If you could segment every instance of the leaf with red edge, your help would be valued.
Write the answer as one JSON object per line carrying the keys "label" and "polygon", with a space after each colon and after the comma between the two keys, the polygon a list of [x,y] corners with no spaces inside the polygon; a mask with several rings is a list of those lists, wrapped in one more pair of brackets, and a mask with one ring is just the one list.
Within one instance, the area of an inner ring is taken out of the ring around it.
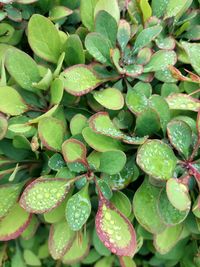
{"label": "leaf with red edge", "polygon": [[86,166],[88,166],[87,160],[86,157],[87,151],[85,145],[81,142],[75,139],[71,138],[67,140],[62,144],[62,153],[64,158],[67,163],[73,163],[77,162],[82,163]]}
{"label": "leaf with red edge", "polygon": [[80,64],[79,64],[66,69],[65,71],[61,73],[60,77],[63,82],[65,90],[69,93],[76,96],[80,96],[86,94],[94,89],[106,80],[99,79],[90,67],[86,65]]}
{"label": "leaf with red edge", "polygon": [[80,233],[76,235],[76,238],[73,243],[69,250],[66,253],[62,259],[62,262],[65,264],[69,264],[71,265],[77,263],[81,261],[88,255],[90,247],[90,234],[88,233],[84,234]]}
{"label": "leaf with red edge", "polygon": [[24,240],[28,240],[32,238],[37,230],[40,223],[39,222],[38,218],[37,218],[34,214],[31,218],[30,222],[28,226],[22,234],[23,235],[21,235]]}
{"label": "leaf with red edge", "polygon": [[16,203],[7,215],[7,216],[3,218],[0,222],[0,241],[4,241],[14,239],[16,238],[25,230],[29,223],[31,218],[31,214],[30,214],[23,209],[22,209],[18,203]]}
{"label": "leaf with red edge", "polygon": [[177,93],[179,94],[174,93],[176,94],[172,94],[166,98],[166,100],[168,104],[170,109],[175,110],[187,110],[196,111],[198,112],[200,108],[200,100],[192,97],[186,94]]}
{"label": "leaf with red edge", "polygon": [[200,139],[200,109],[199,109],[197,117],[196,127],[197,127],[198,136]]}
{"label": "leaf with red edge", "polygon": [[98,212],[97,212],[95,220],[96,228],[99,238],[108,249],[114,254],[121,256],[133,256],[136,251],[137,246],[135,230],[129,220],[118,210],[107,200],[101,196],[100,196]]}
{"label": "leaf with red edge", "polygon": [[49,236],[48,245],[51,256],[55,259],[59,259],[63,257],[67,250],[71,247],[76,235],[70,228],[66,220],[64,220],[62,221],[51,225]]}
{"label": "leaf with red edge", "polygon": [[70,183],[69,180],[67,180],[60,178],[38,178],[27,186],[22,195],[20,199],[20,204],[25,210],[30,212],[33,213],[38,213],[38,214],[47,212],[51,210],[57,206],[62,202],[70,187]]}

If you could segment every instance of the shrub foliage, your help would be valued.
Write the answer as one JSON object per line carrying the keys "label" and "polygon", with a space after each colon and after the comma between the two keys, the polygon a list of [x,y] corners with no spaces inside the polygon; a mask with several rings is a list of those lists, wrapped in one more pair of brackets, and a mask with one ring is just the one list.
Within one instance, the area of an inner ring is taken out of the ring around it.
{"label": "shrub foliage", "polygon": [[160,266],[200,267],[199,249],[200,231],[200,200],[199,196],[200,172],[199,148],[200,144],[200,49],[199,0],[55,0],[0,0],[0,242],[0,266],[9,267],[42,266],[55,266],[136,267]]}

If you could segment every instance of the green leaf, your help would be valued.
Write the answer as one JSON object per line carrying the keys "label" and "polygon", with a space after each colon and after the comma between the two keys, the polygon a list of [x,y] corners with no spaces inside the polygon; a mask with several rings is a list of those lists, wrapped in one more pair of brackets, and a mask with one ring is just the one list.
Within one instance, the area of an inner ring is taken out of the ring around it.
{"label": "green leaf", "polygon": [[85,140],[88,144],[91,147],[97,151],[101,152],[105,152],[111,150],[123,150],[123,147],[121,143],[117,140],[105,135],[95,133],[91,128],[87,127],[82,131],[82,134]]}
{"label": "green leaf", "polygon": [[114,254],[121,256],[133,256],[136,250],[137,243],[136,242],[136,236],[135,231],[132,225],[128,219],[108,201],[100,196],[98,211],[96,215],[95,221],[96,229],[99,238],[108,249]]}
{"label": "green leaf", "polygon": [[25,249],[24,252],[24,259],[27,265],[36,266],[41,266],[41,262],[39,258],[38,257],[35,253],[28,249]]}
{"label": "green leaf", "polygon": [[121,131],[116,128],[114,124],[109,117],[108,113],[106,112],[99,112],[90,117],[89,121],[89,125],[92,130],[97,133],[109,136],[113,138],[119,139],[123,139],[124,135]]}
{"label": "green leaf", "polygon": [[137,135],[141,136],[152,135],[159,131],[160,127],[160,121],[158,113],[153,109],[151,108],[147,108],[138,115],[136,121],[135,131]]}
{"label": "green leaf", "polygon": [[132,64],[130,65],[128,65],[124,67],[125,72],[127,76],[134,78],[138,76],[143,73],[143,67],[142,65]]}
{"label": "green leaf", "polygon": [[73,11],[64,6],[56,6],[52,8],[49,12],[49,19],[53,21],[57,21],[57,20],[65,18],[73,13]]}
{"label": "green leaf", "polygon": [[10,24],[2,22],[1,21],[0,28],[0,43],[9,43],[9,42],[13,36],[13,35],[15,31],[14,26],[13,28]]}
{"label": "green leaf", "polygon": [[165,99],[162,97],[158,95],[152,95],[149,100],[150,103],[149,103],[152,108],[158,113],[162,130],[165,135],[167,124],[170,120],[170,112],[169,107]]}
{"label": "green leaf", "polygon": [[154,238],[154,245],[157,251],[161,254],[165,254],[169,252],[177,243],[178,242],[183,229],[183,226],[181,225],[175,225],[177,226],[172,226],[167,228],[161,233],[155,235]]}
{"label": "green leaf", "polygon": [[67,222],[65,220],[54,224],[52,224],[50,230],[48,243],[49,251],[54,260],[62,258],[64,255],[70,248],[75,239],[75,232],[72,231],[69,226]]}
{"label": "green leaf", "polygon": [[6,118],[3,114],[0,113],[0,140],[2,140],[6,134],[8,127],[8,122]]}
{"label": "green leaf", "polygon": [[200,108],[200,101],[197,99],[185,94],[180,94],[180,93],[178,94],[172,94],[167,97],[166,100],[168,104],[170,109],[175,110],[187,110],[196,111],[198,112]]}
{"label": "green leaf", "polygon": [[145,66],[143,65],[145,65],[149,62],[153,53],[151,49],[147,47],[143,47],[145,48],[140,49],[137,56],[137,64]]}
{"label": "green leaf", "polygon": [[178,13],[183,13],[181,12],[185,9],[185,5],[189,3],[190,3],[188,7],[189,9],[189,7],[192,2],[191,0],[177,0],[175,3],[173,0],[169,0],[167,5],[165,15],[165,19],[167,18],[174,17],[178,15],[180,14]]}
{"label": "green leaf", "polygon": [[166,1],[160,0],[152,0],[152,4],[151,5],[153,13],[154,16],[158,17],[158,18],[163,16],[169,1],[170,0],[164,0]]}
{"label": "green leaf", "polygon": [[135,42],[134,47],[134,51],[137,51],[142,48],[146,46],[158,36],[162,30],[162,26],[158,26],[160,25],[156,26],[155,26],[147,28],[141,31],[138,35]]}
{"label": "green leaf", "polygon": [[88,93],[97,87],[102,83],[105,81],[100,79],[96,76],[96,75],[91,68],[85,65],[77,65],[67,69],[63,72],[62,72],[60,77],[63,81],[65,90],[71,94],[76,96],[80,96]]}
{"label": "green leaf", "polygon": [[43,213],[47,212],[51,210],[60,204],[69,190],[70,183],[65,179],[60,178],[38,178],[27,186],[23,192],[23,193],[20,199],[20,205],[26,210],[32,213]]}
{"label": "green leaf", "polygon": [[52,22],[48,19],[43,16],[38,14],[34,14],[29,21],[28,26],[28,41],[32,49],[36,55],[44,59],[53,63],[57,63],[60,55],[61,43],[59,35],[57,30]]}
{"label": "green leaf", "polygon": [[46,71],[46,72],[41,80],[38,82],[37,83],[35,82],[32,83],[33,87],[41,90],[47,90],[50,86],[53,79],[53,75],[50,69],[48,68]]}
{"label": "green leaf", "polygon": [[176,61],[177,61],[177,57],[175,52],[174,51],[160,50],[158,51],[152,55],[152,56],[149,63],[144,67],[144,73],[149,72],[153,72],[166,69],[171,65],[175,65]]}
{"label": "green leaf", "polygon": [[186,52],[189,58],[191,64],[194,69],[197,73],[198,74],[200,75],[200,60],[198,55],[200,47],[200,44],[199,43],[195,43],[181,42],[181,44]]}
{"label": "green leaf", "polygon": [[180,211],[186,211],[190,209],[191,204],[191,200],[189,194],[188,189],[186,185],[181,183],[178,179],[172,178],[167,181],[166,188],[167,195],[169,200],[174,207]]}
{"label": "green leaf", "polygon": [[103,0],[99,0],[96,5],[95,8],[94,12],[95,18],[96,16],[100,10],[104,10],[114,17],[117,23],[119,22],[120,16],[120,12],[117,0],[109,0],[111,1]]}
{"label": "green leaf", "polygon": [[48,162],[48,166],[53,170],[58,171],[66,165],[62,157],[59,153],[55,153],[55,154],[52,155],[54,156],[51,156]]}
{"label": "green leaf", "polygon": [[127,94],[126,95],[126,104],[130,111],[137,115],[146,109],[148,105],[148,100],[146,96],[142,93],[135,90],[129,89]]}
{"label": "green leaf", "polygon": [[[15,239],[25,230],[28,225],[31,218],[31,215],[23,209],[20,207],[18,203],[16,203],[12,208],[8,214],[0,221],[0,241],[5,241]],[[14,221],[13,219],[14,217]]]}
{"label": "green leaf", "polygon": [[87,119],[84,115],[80,114],[75,114],[77,115],[74,115],[72,119],[70,121],[70,130],[72,135],[81,134],[82,130],[87,126]]}
{"label": "green leaf", "polygon": [[11,115],[19,115],[27,111],[28,110],[28,106],[27,105],[24,101],[20,94],[13,88],[8,86],[2,86],[4,87],[0,87],[0,111],[6,114]]}
{"label": "green leaf", "polygon": [[152,15],[152,10],[148,0],[140,0],[139,4],[140,6],[141,12],[142,10],[143,17],[143,21],[146,22]]}
{"label": "green leaf", "polygon": [[160,188],[154,186],[150,184],[148,180],[146,179],[138,189],[135,194],[133,200],[133,208],[134,214],[138,222],[148,231],[155,234],[158,233],[162,232],[165,228],[165,226],[159,216],[157,208],[157,203],[160,191]]}
{"label": "green leaf", "polygon": [[119,173],[124,167],[126,162],[126,156],[124,152],[120,151],[105,151],[107,152],[103,152],[100,157],[100,165],[99,169],[100,171],[111,175]]}
{"label": "green leaf", "polygon": [[103,10],[101,11],[99,11],[95,19],[95,32],[99,33],[107,39],[109,40],[113,48],[116,44],[117,30],[117,24],[115,19],[107,12]]}
{"label": "green leaf", "polygon": [[183,221],[184,221],[187,216],[189,212],[189,210],[185,211],[180,211],[173,206],[170,202],[167,196],[165,188],[164,187],[161,191],[159,196],[157,206],[158,204],[158,210],[160,217],[165,225],[167,226],[171,226],[179,224]]}
{"label": "green leaf", "polygon": [[85,56],[82,43],[79,36],[76,34],[71,34],[67,39],[65,44],[64,45],[65,57],[65,61],[68,67],[69,66],[70,66],[78,64],[84,64],[85,62]]}
{"label": "green leaf", "polygon": [[177,151],[184,155],[186,159],[188,158],[190,151],[190,147],[192,143],[192,133],[191,129],[189,125],[183,121],[179,120],[172,120],[169,124],[168,122],[167,129],[168,137],[171,143],[175,148]]}
{"label": "green leaf", "polygon": [[30,240],[34,235],[37,230],[37,229],[39,225],[39,221],[35,215],[32,215],[30,222],[26,229],[25,229],[21,235],[21,237],[25,240]]}
{"label": "green leaf", "polygon": [[42,143],[47,149],[55,151],[59,151],[61,150],[61,146],[63,142],[65,133],[65,131],[63,123],[59,120],[52,117],[47,117],[42,119],[41,119],[38,124],[38,131],[39,137]]}
{"label": "green leaf", "polygon": [[135,263],[131,257],[125,257],[127,256],[123,257],[120,257],[119,260],[122,267],[137,267]]}
{"label": "green leaf", "polygon": [[1,185],[0,188],[0,218],[4,217],[15,204],[17,201],[22,188],[22,184],[8,184],[6,185]]}
{"label": "green leaf", "polygon": [[[76,238],[73,243],[71,247],[62,258],[62,262],[65,264],[75,264],[81,261],[88,255],[90,247],[90,237],[88,233],[84,234],[80,233],[79,235],[77,233]],[[79,240],[79,236],[80,234],[81,236],[81,241]]]}
{"label": "green leaf", "polygon": [[123,192],[119,191],[115,191],[113,194],[113,195],[110,201],[111,201],[111,202],[118,210],[124,214],[124,216],[129,217],[131,214],[132,210],[132,206],[130,201],[128,197]]}
{"label": "green leaf", "polygon": [[62,79],[56,78],[51,84],[50,90],[51,96],[51,98],[50,102],[52,106],[55,105],[59,104],[61,101],[63,96],[64,86],[62,81],[60,80]]}
{"label": "green leaf", "polygon": [[99,33],[89,33],[86,37],[85,41],[85,45],[87,50],[95,59],[103,64],[108,65],[112,65],[110,57],[110,50],[112,47],[110,41],[106,37]]}
{"label": "green leaf", "polygon": [[81,0],[80,9],[81,19],[84,26],[87,27],[90,32],[94,31],[94,12],[95,6],[98,1],[99,0]]}
{"label": "green leaf", "polygon": [[71,230],[75,231],[79,231],[87,221],[90,215],[91,211],[91,206],[89,194],[88,189],[89,184],[87,183],[81,190],[70,198],[67,203],[66,207],[65,216]]}
{"label": "green leaf", "polygon": [[98,183],[98,188],[106,199],[109,200],[112,198],[113,194],[112,190],[109,185],[107,181],[104,180],[106,179],[102,180],[104,179],[100,179],[96,182]]}
{"label": "green leaf", "polygon": [[113,254],[112,256],[104,257],[97,262],[96,263],[94,266],[95,267],[112,267],[113,265],[114,259]]}
{"label": "green leaf", "polygon": [[117,40],[120,46],[123,52],[126,47],[131,37],[131,31],[130,24],[125,20],[120,20],[118,28],[117,36]]}
{"label": "green leaf", "polygon": [[111,253],[104,245],[99,238],[96,232],[96,230],[94,227],[93,232],[92,242],[96,251],[102,256],[109,256]]}
{"label": "green leaf", "polygon": [[17,49],[8,49],[6,53],[6,62],[5,60],[6,67],[9,73],[14,80],[23,88],[27,90],[34,91],[35,91],[33,87],[32,86],[33,82],[39,82],[40,78],[38,67],[34,60],[27,54]]}
{"label": "green leaf", "polygon": [[77,162],[82,163],[87,166],[87,162],[86,157],[87,151],[85,145],[81,142],[75,139],[71,138],[67,140],[62,144],[62,153],[64,158],[67,163],[72,163]]}
{"label": "green leaf", "polygon": [[163,142],[159,140],[149,140],[142,145],[137,154],[137,163],[143,171],[150,175],[159,180],[166,180],[170,179],[173,175],[175,167],[176,167],[177,159],[174,154],[172,150],[168,145]]}

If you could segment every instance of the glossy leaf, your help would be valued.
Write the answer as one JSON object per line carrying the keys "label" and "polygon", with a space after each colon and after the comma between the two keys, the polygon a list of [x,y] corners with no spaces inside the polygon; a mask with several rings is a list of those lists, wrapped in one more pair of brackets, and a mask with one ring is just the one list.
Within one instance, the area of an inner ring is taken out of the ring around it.
{"label": "glossy leaf", "polygon": [[132,211],[132,207],[131,203],[129,199],[123,192],[119,191],[115,191],[112,196],[111,200],[110,200],[113,205],[124,214],[124,216],[128,217],[130,216]]}
{"label": "glossy leaf", "polygon": [[126,160],[126,155],[121,151],[105,151],[107,152],[103,152],[100,157],[100,164],[99,169],[100,171],[111,175],[119,173],[123,168],[125,166]]}
{"label": "glossy leaf", "polygon": [[150,184],[148,180],[146,179],[138,189],[135,194],[133,200],[133,211],[136,218],[139,223],[148,231],[155,234],[160,233],[164,230],[166,226],[165,226],[160,218],[157,208],[157,203],[160,191],[160,188],[154,186]]}
{"label": "glossy leaf", "polygon": [[68,223],[71,230],[75,231],[79,231],[86,222],[91,212],[91,205],[89,197],[88,188],[88,184],[86,184],[86,186],[82,188],[79,192],[72,196],[68,201],[66,207],[65,215]]}
{"label": "glossy leaf", "polygon": [[20,199],[20,204],[25,210],[30,212],[33,213],[43,213],[47,212],[51,210],[60,204],[69,190],[70,183],[66,180],[61,178],[45,178],[38,178],[27,186],[22,195]]}
{"label": "glossy leaf", "polygon": [[85,27],[86,26],[89,30],[89,31],[93,31],[94,29],[94,12],[95,6],[98,1],[99,0],[81,0],[80,11],[82,21]]}
{"label": "glossy leaf", "polygon": [[91,128],[87,127],[82,131],[83,136],[85,140],[89,145],[91,147],[97,151],[101,152],[105,152],[111,150],[123,150],[123,146],[122,145],[119,141],[112,138],[111,137],[100,134],[95,133]]}
{"label": "glossy leaf", "polygon": [[71,119],[70,124],[70,130],[72,134],[72,135],[81,134],[82,130],[87,126],[87,118],[81,114],[77,114]]}
{"label": "glossy leaf", "polygon": [[101,10],[104,10],[110,14],[114,17],[117,23],[119,22],[120,14],[120,12],[118,4],[116,0],[110,0],[109,2],[105,0],[99,0],[96,5],[95,8],[94,13],[96,18],[97,13]]}
{"label": "glossy leaf", "polygon": [[31,218],[30,222],[27,227],[23,232],[21,235],[21,237],[25,240],[29,240],[33,237],[37,230],[39,225],[39,221],[35,215],[32,215]]}
{"label": "glossy leaf", "polygon": [[168,198],[172,205],[177,209],[181,211],[185,211],[189,209],[190,209],[191,204],[191,200],[189,195],[187,186],[181,183],[176,179],[171,178],[171,179],[167,181],[166,190]]}
{"label": "glossy leaf", "polygon": [[83,143],[75,139],[72,138],[67,140],[62,144],[62,153],[66,162],[69,163],[79,162],[84,164],[87,165],[86,154],[87,153],[86,148]]}
{"label": "glossy leaf", "polygon": [[192,133],[191,129],[188,125],[188,124],[182,121],[176,120],[174,120],[170,122],[167,127],[168,136],[171,143],[175,148],[177,150],[185,156],[185,158],[188,158],[192,141]]}
{"label": "glossy leaf", "polygon": [[191,97],[185,94],[180,94],[180,93],[178,94],[173,94],[167,97],[166,100],[167,101],[170,108],[170,109],[179,110],[185,110],[198,111],[200,107],[200,101],[198,99],[194,98]]}
{"label": "glossy leaf", "polygon": [[11,115],[19,115],[27,111],[28,110],[28,106],[27,105],[24,101],[20,94],[13,88],[8,86],[3,86],[5,87],[0,87],[0,111],[6,114]]}
{"label": "glossy leaf", "polygon": [[141,31],[137,37],[137,38],[134,45],[134,49],[137,51],[142,48],[149,44],[152,41],[157,37],[162,30],[162,26],[161,26],[157,25],[159,26],[155,26],[147,28]]}
{"label": "glossy leaf", "polygon": [[[25,230],[29,223],[31,218],[31,215],[23,209],[20,207],[18,203],[16,203],[12,208],[8,214],[0,221],[0,240],[3,241],[11,240],[16,238]],[[15,220],[12,219],[15,218]]]}
{"label": "glossy leaf", "polygon": [[88,233],[84,235],[84,234],[81,233],[82,237],[82,241],[79,241],[78,236],[77,234],[76,239],[75,239],[71,247],[62,258],[62,262],[65,264],[75,264],[79,262],[85,258],[88,255],[90,246],[90,237]]}
{"label": "glossy leaf", "polygon": [[98,12],[95,19],[95,32],[99,33],[107,39],[109,40],[113,48],[114,47],[115,47],[117,32],[117,25],[116,21],[113,17],[112,15],[111,15],[107,12],[103,10],[102,10]]}
{"label": "glossy leaf", "polygon": [[73,13],[73,11],[63,6],[56,6],[52,8],[49,13],[49,18],[53,21],[57,21],[57,20],[65,18]]}
{"label": "glossy leaf", "polygon": [[57,63],[58,60],[60,55],[61,43],[59,35],[57,30],[51,21],[43,16],[38,14],[34,14],[31,18],[28,25],[28,41],[31,47],[35,54],[44,59],[51,62],[56,63]]}
{"label": "glossy leaf", "polygon": [[0,190],[0,218],[4,217],[15,204],[17,201],[20,194],[22,188],[22,184],[15,184],[11,185],[7,184],[8,185],[1,185]]}
{"label": "glossy leaf", "polygon": [[63,257],[64,255],[70,248],[75,239],[75,232],[72,231],[69,226],[67,222],[65,220],[54,224],[52,224],[50,230],[48,244],[49,249],[51,256],[55,259],[59,259]]}
{"label": "glossy leaf", "polygon": [[[109,250],[114,254],[121,256],[133,256],[135,252],[136,248],[136,236],[135,231],[132,225],[126,217],[119,211],[109,202],[106,199],[102,198],[99,201],[99,206],[98,211],[96,215],[95,221],[97,233],[100,239]],[[123,229],[123,231],[120,230]]]}
{"label": "glossy leaf", "polygon": [[38,133],[42,144],[50,150],[56,151],[60,151],[61,150],[61,146],[63,142],[64,138],[65,130],[63,125],[61,121],[57,119],[50,117],[46,117],[39,121],[38,128]]}
{"label": "glossy leaf", "polygon": [[137,115],[137,114],[142,112],[148,105],[148,101],[147,97],[143,94],[134,90],[128,90],[128,92],[126,96],[126,104],[130,110],[132,112]]}
{"label": "glossy leaf", "polygon": [[91,91],[100,85],[100,84],[104,81],[99,79],[96,75],[88,66],[84,65],[77,65],[66,69],[63,73],[62,72],[60,77],[63,81],[65,90],[71,94],[76,96],[83,95]]}
{"label": "glossy leaf", "polygon": [[189,210],[183,211],[181,211],[175,208],[170,202],[167,196],[165,188],[163,188],[160,193],[157,204],[158,206],[158,210],[160,217],[165,225],[167,226],[171,226],[179,224],[183,221],[184,221],[187,216],[189,212]]}
{"label": "glossy leaf", "polygon": [[[118,89],[112,88],[108,88],[100,91],[94,91],[94,93],[93,95],[96,101],[104,107],[111,110],[118,110],[123,108],[124,104],[124,99],[122,94]],[[111,103],[110,98],[112,98],[112,102]]]}
{"label": "glossy leaf", "polygon": [[117,36],[117,40],[120,46],[122,51],[124,50],[130,39],[131,35],[131,31],[130,24],[125,20],[120,20],[118,28]]}
{"label": "glossy leaf", "polygon": [[159,180],[167,180],[171,178],[173,174],[177,161],[177,160],[171,148],[166,144],[161,141],[157,140],[150,140],[143,144],[139,150],[137,154],[137,163],[143,171],[144,171],[148,174]]}
{"label": "glossy leaf", "polygon": [[25,53],[17,49],[9,49],[6,53],[6,67],[9,73],[14,80],[23,88],[27,90],[34,91],[34,89],[31,85],[35,82],[39,82],[40,78],[39,71],[37,65],[33,59]]}

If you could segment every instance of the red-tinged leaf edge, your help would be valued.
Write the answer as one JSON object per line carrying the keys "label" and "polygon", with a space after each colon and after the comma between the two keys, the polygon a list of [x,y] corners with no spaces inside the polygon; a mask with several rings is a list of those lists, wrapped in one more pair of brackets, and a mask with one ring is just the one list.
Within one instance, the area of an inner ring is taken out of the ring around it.
{"label": "red-tinged leaf edge", "polygon": [[[146,61],[145,63],[139,65],[145,66],[144,65],[148,64],[150,60],[152,55],[153,55],[153,50],[150,48],[148,48],[150,53],[149,52],[149,57]],[[139,54],[142,49],[146,48],[148,47],[145,47],[141,49],[138,51],[137,60],[139,58]]]}
{"label": "red-tinged leaf edge", "polygon": [[[52,257],[56,260],[62,258],[65,254],[71,247],[76,237],[75,233],[74,231],[74,235],[65,246],[63,249],[62,254],[61,252],[58,256],[56,253],[56,250],[55,250],[53,238],[54,232],[54,224],[52,224],[50,228],[49,234],[48,245],[49,250]],[[51,252],[54,251],[54,253]]]}
{"label": "red-tinged leaf edge", "polygon": [[[22,236],[22,237],[24,240],[28,240],[34,236],[40,224],[40,222],[38,219],[35,224],[33,230],[30,234],[30,235],[26,237]],[[36,216],[32,214],[32,217],[29,224],[30,224],[32,219],[33,219],[33,216]],[[37,217],[35,218],[37,219]]]}
{"label": "red-tinged leaf edge", "polygon": [[28,226],[31,220],[32,216],[32,214],[29,214],[27,221],[16,231],[11,234],[7,236],[0,237],[0,241],[7,241],[18,238]]}
{"label": "red-tinged leaf edge", "polygon": [[182,74],[177,68],[171,65],[167,68],[169,69],[171,73],[174,78],[180,81],[189,81],[191,80],[183,75]]}
{"label": "red-tinged leaf edge", "polygon": [[[75,92],[69,88],[68,89],[65,85],[64,88],[68,93],[69,93],[75,96],[81,96],[86,94],[90,92],[96,88],[103,83],[107,81],[106,79],[102,79],[102,80],[98,82],[98,83],[91,87],[87,89],[83,90],[80,92]],[[78,64],[73,66],[72,66],[64,70],[64,74],[65,73],[68,71],[78,67],[83,67],[89,69],[94,75],[97,79],[100,79],[96,74],[94,70],[89,66],[91,65]]]}
{"label": "red-tinged leaf edge", "polygon": [[170,38],[173,42],[173,46],[169,47],[171,48],[166,49],[159,46],[159,42],[157,43],[156,41],[156,45],[159,49],[164,50],[171,51],[169,50],[174,50],[176,46],[176,42],[173,36],[171,35],[169,35],[168,38]]}
{"label": "red-tinged leaf edge", "polygon": [[[64,264],[67,264],[72,265],[80,262],[89,254],[90,250],[91,241],[91,237],[90,236],[88,237],[89,239],[87,246],[87,249],[86,249],[84,254],[80,257],[78,257],[75,259],[70,261],[68,260],[67,262],[63,261]],[[77,239],[73,240],[76,241],[76,240]],[[73,246],[73,243],[72,244]]]}
{"label": "red-tinged leaf edge", "polygon": [[[67,140],[62,144],[62,152],[65,162],[70,163],[78,162],[81,163],[87,167],[89,166],[89,165],[86,158],[87,156],[87,151],[85,145],[83,143],[76,139],[71,138]],[[78,160],[72,161],[68,158],[64,150],[64,148],[65,144],[69,143],[72,142],[78,144],[80,147],[81,145],[81,147],[83,151],[82,156],[81,154],[82,159]]]}
{"label": "red-tinged leaf edge", "polygon": [[126,71],[125,70],[125,75],[128,77],[135,78],[139,76],[143,73],[144,68],[143,65],[139,64],[137,65],[142,67],[141,68],[140,71],[133,74],[131,74]]}
{"label": "red-tinged leaf edge", "polygon": [[[168,99],[170,99],[168,100],[175,98],[173,97],[177,98],[178,96],[183,97],[189,99],[193,100],[192,101],[200,104],[200,100],[192,97],[186,94],[180,93],[175,93],[170,95],[166,98]],[[198,109],[194,110],[198,112],[200,110]]]}
{"label": "red-tinged leaf edge", "polygon": [[25,198],[28,192],[35,184],[39,183],[48,182],[53,180],[54,181],[62,181],[62,183],[64,179],[62,178],[38,178],[32,182],[26,187],[21,196],[19,202],[20,206],[26,210],[27,211],[33,213],[42,214],[50,211],[61,204],[69,190],[69,186],[67,186],[68,181],[70,181],[71,180],[66,180],[66,184],[65,195],[64,193],[61,199],[60,197],[60,199],[55,205],[48,209],[45,209],[41,211],[33,210],[31,209],[26,205]]}
{"label": "red-tinged leaf edge", "polygon": [[96,113],[90,117],[89,121],[88,119],[89,127],[96,133],[97,133],[107,136],[112,137],[112,138],[120,140],[124,138],[124,134],[122,133],[121,132],[121,136],[115,136],[114,138],[113,134],[103,133],[103,132],[96,129],[95,124],[95,119],[100,116],[105,116],[110,118],[108,113],[104,111],[99,111],[101,112]]}
{"label": "red-tinged leaf edge", "polygon": [[[120,211],[116,209],[114,205],[104,198],[100,192],[99,207],[95,218],[95,222],[97,234],[99,238],[106,247],[114,254],[118,256],[128,256],[133,257],[136,251],[137,246],[136,235],[135,231],[132,224],[130,222]],[[113,210],[119,214],[128,226],[130,232],[131,238],[130,244],[126,247],[122,248],[115,247],[110,241],[108,236],[104,233],[104,231],[101,227],[102,215],[102,211],[103,205],[106,205],[106,207]]]}

